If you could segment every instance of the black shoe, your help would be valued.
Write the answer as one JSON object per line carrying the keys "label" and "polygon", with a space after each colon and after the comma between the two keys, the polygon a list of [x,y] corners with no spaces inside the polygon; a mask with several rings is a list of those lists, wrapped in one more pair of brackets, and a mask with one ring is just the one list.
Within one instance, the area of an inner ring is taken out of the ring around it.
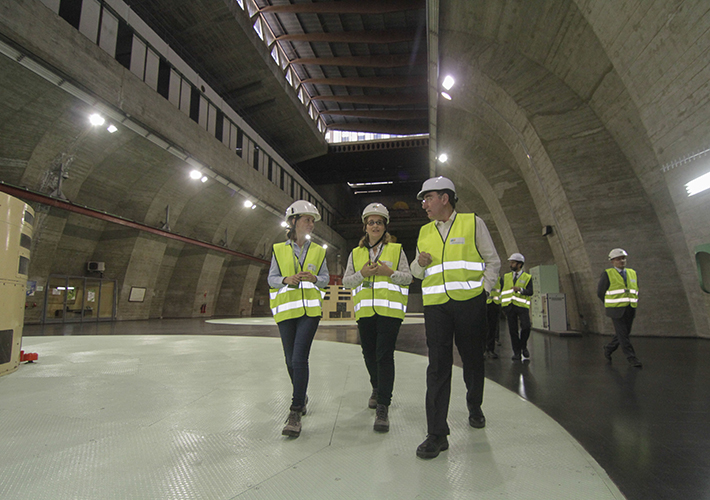
{"label": "black shoe", "polygon": [[642,364],[639,359],[634,356],[627,358],[628,362],[631,367],[636,367],[641,368],[642,366]]}
{"label": "black shoe", "polygon": [[610,364],[612,361],[612,354],[605,346],[603,349],[605,358]]}
{"label": "black shoe", "polygon": [[494,351],[489,351],[488,353],[488,357],[492,359],[498,359],[499,357],[499,355]]}
{"label": "black shoe", "polygon": [[373,389],[372,393],[368,401],[368,408],[372,409],[376,409],[378,405],[377,403],[378,389],[374,388],[376,389]]}
{"label": "black shoe", "polygon": [[521,360],[521,354],[519,352],[515,352],[511,359],[514,360]]}
{"label": "black shoe", "polygon": [[527,348],[523,348],[525,349],[522,349],[522,357],[526,358],[530,358],[530,354]]}
{"label": "black shoe", "polygon": [[485,417],[479,405],[473,407],[469,407],[469,426],[476,428],[484,428],[486,423]]}
{"label": "black shoe", "polygon": [[416,451],[416,455],[421,458],[428,459],[437,457],[441,451],[447,450],[449,447],[448,441],[446,436],[438,436],[429,434],[423,443],[419,445]]}
{"label": "black shoe", "polygon": [[378,432],[389,432],[388,408],[386,405],[378,404],[376,408],[376,419],[374,425],[374,430]]}

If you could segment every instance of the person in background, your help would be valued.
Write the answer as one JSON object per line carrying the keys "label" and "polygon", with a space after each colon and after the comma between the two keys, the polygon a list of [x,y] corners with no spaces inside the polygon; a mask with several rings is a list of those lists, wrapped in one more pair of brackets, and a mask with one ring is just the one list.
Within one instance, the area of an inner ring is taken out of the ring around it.
{"label": "person in background", "polygon": [[604,355],[608,362],[612,361],[612,353],[621,345],[622,351],[631,367],[641,368],[642,364],[636,356],[635,351],[630,341],[630,334],[637,307],[639,290],[637,275],[634,270],[626,267],[628,253],[619,247],[611,250],[608,256],[613,266],[602,273],[598,284],[597,295],[604,303],[607,316],[611,318],[615,329],[615,334],[611,342],[604,347]]}
{"label": "person in background", "polygon": [[501,304],[507,318],[508,327],[513,353],[512,360],[521,360],[521,356],[529,359],[530,354],[527,348],[527,343],[530,335],[531,325],[529,310],[531,302],[530,298],[533,294],[532,276],[522,270],[525,260],[524,256],[519,253],[514,253],[508,258],[511,272],[504,275],[501,296]]}
{"label": "person in background", "polygon": [[495,350],[496,341],[499,339],[501,304],[501,281],[500,276],[496,281],[488,296],[486,306],[487,314],[488,334],[486,344],[486,356],[491,359],[498,359],[499,357]]}
{"label": "person in background", "polygon": [[426,411],[428,436],[415,451],[418,457],[428,459],[436,457],[449,446],[447,437],[450,432],[447,421],[450,398],[454,342],[457,346],[463,365],[463,375],[467,390],[466,399],[469,415],[469,426],[476,428],[485,428],[485,417],[481,409],[485,376],[484,348],[487,336],[486,307],[486,295],[493,287],[500,268],[500,261],[485,223],[475,213],[457,213],[455,207],[458,200],[453,182],[444,176],[426,180],[417,196],[431,221],[420,229],[416,256],[411,265],[412,276],[422,279],[422,292],[429,363],[427,370]]}
{"label": "person in background", "polygon": [[286,424],[281,434],[292,437],[299,437],[301,430],[301,416],[306,414],[307,388],[309,377],[309,368],[308,361],[310,350],[322,313],[321,304],[324,294],[321,290],[329,284],[329,274],[326,261],[326,252],[324,248],[310,241],[310,234],[321,217],[316,207],[308,201],[298,199],[286,209],[286,218],[288,225],[287,241],[273,245],[273,252],[268,278],[270,289],[270,307],[280,332],[288,373],[292,383],[292,400]]}
{"label": "person in background", "polygon": [[391,401],[395,375],[394,354],[397,337],[406,312],[408,296],[408,286],[412,280],[408,262],[400,244],[393,242],[387,228],[390,219],[388,209],[380,203],[370,203],[362,213],[365,234],[348,258],[347,266],[343,279],[343,285],[353,290],[354,310],[358,326],[364,361],[370,377],[372,392],[367,407],[377,410],[373,430],[380,432],[389,432],[389,420],[388,411]]}

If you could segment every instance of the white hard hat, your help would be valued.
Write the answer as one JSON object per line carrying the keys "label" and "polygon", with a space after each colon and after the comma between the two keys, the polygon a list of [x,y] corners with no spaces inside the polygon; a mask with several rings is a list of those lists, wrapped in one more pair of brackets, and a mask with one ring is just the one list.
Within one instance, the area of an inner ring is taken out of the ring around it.
{"label": "white hard hat", "polygon": [[615,258],[628,256],[627,252],[624,250],[620,248],[615,248],[610,251],[610,252],[608,256],[609,260],[611,260]]}
{"label": "white hard hat", "polygon": [[383,217],[388,225],[390,219],[388,209],[383,205],[379,203],[370,203],[364,210],[362,214],[362,221],[365,222],[367,217],[371,215],[379,215]]}
{"label": "white hard hat", "polygon": [[427,192],[434,191],[438,191],[442,190],[447,189],[451,190],[454,194],[454,201],[457,201],[456,191],[454,183],[449,179],[440,175],[439,177],[431,178],[427,180],[423,183],[421,191],[417,194],[417,199],[422,200]]}
{"label": "white hard hat", "polygon": [[520,253],[514,253],[507,259],[510,261],[516,261],[524,263],[525,261],[525,257]]}
{"label": "white hard hat", "polygon": [[286,219],[292,216],[297,215],[309,215],[314,217],[315,221],[321,220],[321,217],[316,207],[311,203],[307,201],[303,200],[297,200],[288,207],[286,211]]}

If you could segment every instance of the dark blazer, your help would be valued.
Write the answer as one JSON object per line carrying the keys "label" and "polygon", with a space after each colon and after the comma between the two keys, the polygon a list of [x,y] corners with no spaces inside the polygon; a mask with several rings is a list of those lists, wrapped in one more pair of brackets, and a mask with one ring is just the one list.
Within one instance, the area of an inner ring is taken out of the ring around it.
{"label": "dark blazer", "polygon": [[[604,304],[605,294],[609,288],[610,284],[609,277],[606,271],[603,271],[600,277],[597,289],[597,295]],[[613,319],[620,319],[629,308],[635,316],[635,308],[628,306],[624,307],[617,307],[609,308],[605,307],[606,315]]]}

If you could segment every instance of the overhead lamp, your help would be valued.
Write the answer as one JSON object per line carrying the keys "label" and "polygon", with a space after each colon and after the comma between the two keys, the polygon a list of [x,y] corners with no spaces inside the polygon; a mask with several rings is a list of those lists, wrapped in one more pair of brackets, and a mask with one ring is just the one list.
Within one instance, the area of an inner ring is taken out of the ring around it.
{"label": "overhead lamp", "polygon": [[451,95],[446,92],[441,91],[443,92],[441,92],[442,97],[443,97],[448,100],[452,100],[452,99]]}
{"label": "overhead lamp", "polygon": [[116,132],[118,130],[116,126],[112,124],[111,124],[107,127],[107,131],[112,134]]}
{"label": "overhead lamp", "polygon": [[203,183],[207,182],[208,178],[207,176],[204,176],[200,179],[202,183]]}
{"label": "overhead lamp", "polygon": [[244,202],[244,206],[247,208],[252,208],[254,204],[249,200],[245,200]]}
{"label": "overhead lamp", "polygon": [[709,172],[689,182],[685,185],[686,191],[687,189],[688,196],[692,196],[708,189],[710,189],[710,172]]}
{"label": "overhead lamp", "polygon": [[104,124],[105,123],[105,119],[100,115],[98,113],[94,113],[89,116],[89,120],[92,126],[100,126]]}
{"label": "overhead lamp", "polygon": [[372,182],[352,183],[348,182],[349,187],[354,188],[358,187],[357,188],[366,186],[383,185],[388,185],[393,184],[393,181],[381,181],[377,182]]}
{"label": "overhead lamp", "polygon": [[288,227],[288,223],[286,221],[282,221],[280,225],[282,225],[280,226],[286,228]]}
{"label": "overhead lamp", "polygon": [[445,153],[441,153],[438,157],[438,161],[442,163],[446,162],[448,159],[448,155]]}
{"label": "overhead lamp", "polygon": [[447,75],[444,79],[442,83],[442,87],[447,90],[451,89],[455,83],[455,82],[454,78],[449,75]]}
{"label": "overhead lamp", "polygon": [[311,240],[311,236],[312,235],[308,234],[304,237],[308,240]]}
{"label": "overhead lamp", "polygon": [[327,249],[328,247],[328,245],[327,244],[323,244],[322,247],[323,249]]}
{"label": "overhead lamp", "polygon": [[200,179],[202,177],[202,173],[200,171],[196,170],[192,170],[189,175],[190,175],[190,178],[196,180]]}

